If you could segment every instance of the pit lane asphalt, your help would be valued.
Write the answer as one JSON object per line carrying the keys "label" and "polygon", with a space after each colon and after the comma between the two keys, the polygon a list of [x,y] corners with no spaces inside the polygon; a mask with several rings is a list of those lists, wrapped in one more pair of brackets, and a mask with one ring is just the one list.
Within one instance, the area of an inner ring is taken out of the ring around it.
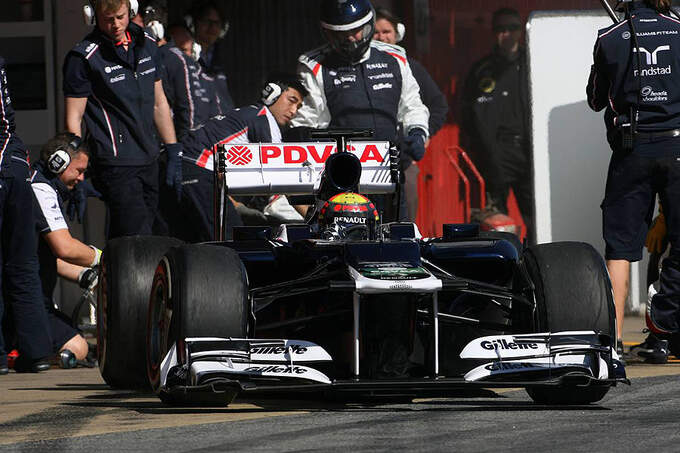
{"label": "pit lane asphalt", "polygon": [[0,377],[0,451],[318,451],[455,450],[470,451],[641,451],[678,451],[680,435],[677,425],[680,418],[680,362],[664,365],[629,364],[627,371],[634,385],[615,387],[599,404],[573,407],[549,407],[533,404],[522,389],[490,392],[474,397],[459,395],[417,399],[412,402],[381,401],[333,402],[294,397],[289,399],[241,398],[227,408],[176,408],[165,406],[151,395],[108,389],[96,369],[54,370],[39,374],[11,374]]}

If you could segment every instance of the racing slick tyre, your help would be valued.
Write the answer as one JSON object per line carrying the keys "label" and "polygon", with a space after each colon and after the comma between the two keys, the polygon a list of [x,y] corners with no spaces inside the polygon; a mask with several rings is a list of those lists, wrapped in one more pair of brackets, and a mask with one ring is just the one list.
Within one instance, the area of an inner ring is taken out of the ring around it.
{"label": "racing slick tyre", "polygon": [[[171,248],[156,267],[148,308],[146,355],[148,380],[154,392],[166,403],[180,403],[189,402],[161,390],[160,375],[161,363],[174,343],[178,345],[178,360],[180,364],[186,362],[184,340],[188,337],[223,337],[242,338],[246,336],[249,311],[247,274],[241,260],[235,250],[217,245],[197,244]],[[212,401],[222,404],[230,404],[237,392],[226,391],[222,394],[213,395]]]}
{"label": "racing slick tyre", "polygon": [[[575,242],[557,242],[528,247],[524,255],[528,271],[534,284],[537,307],[536,332],[549,332],[591,330],[608,335],[614,340],[616,335],[614,303],[611,285],[604,261],[597,251],[590,244]],[[527,388],[528,395],[536,402],[543,404],[586,404],[596,402],[603,398],[611,387],[602,385],[572,386]]]}
{"label": "racing slick tyre", "polygon": [[164,253],[171,247],[181,244],[179,240],[173,238],[149,236],[128,236],[114,239],[108,242],[103,254],[101,267],[100,282],[98,286],[97,335],[98,358],[100,371],[106,383],[115,388],[148,388],[148,382],[146,378],[144,345],[148,302],[154,270]]}

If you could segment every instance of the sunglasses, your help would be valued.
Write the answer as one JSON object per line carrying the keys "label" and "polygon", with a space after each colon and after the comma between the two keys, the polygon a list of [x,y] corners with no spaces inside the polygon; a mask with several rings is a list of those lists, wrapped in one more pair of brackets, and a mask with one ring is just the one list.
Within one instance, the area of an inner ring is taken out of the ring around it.
{"label": "sunglasses", "polygon": [[521,29],[521,25],[519,24],[504,24],[502,25],[497,25],[493,27],[493,31],[496,33],[517,31]]}

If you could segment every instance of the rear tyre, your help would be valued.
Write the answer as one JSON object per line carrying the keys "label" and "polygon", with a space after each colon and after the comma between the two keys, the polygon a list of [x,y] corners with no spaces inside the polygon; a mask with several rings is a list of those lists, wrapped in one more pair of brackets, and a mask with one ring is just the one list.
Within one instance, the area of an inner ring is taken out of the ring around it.
{"label": "rear tyre", "polygon": [[107,243],[102,260],[97,309],[97,340],[99,366],[103,379],[113,388],[149,388],[146,376],[144,347],[148,301],[154,271],[159,260],[170,247],[178,245],[182,242],[174,238],[147,236],[132,236],[113,239]]}
{"label": "rear tyre", "polygon": [[[160,390],[160,365],[173,344],[177,344],[179,353],[178,360],[180,364],[186,361],[183,343],[186,337],[222,337],[245,338],[247,331],[249,308],[247,279],[245,269],[237,253],[229,248],[217,245],[197,244],[172,248],[162,259],[156,268],[148,307],[146,349],[147,377],[152,389],[165,403],[176,403],[185,402]],[[236,391],[214,396],[223,404],[229,404],[236,395]]]}
{"label": "rear tyre", "polygon": [[[524,255],[528,271],[534,283],[537,308],[536,332],[552,332],[582,330],[592,330],[609,336],[615,340],[615,314],[612,290],[604,262],[598,252],[590,244],[574,242],[557,242],[559,243],[542,244],[528,248]],[[573,385],[558,387],[541,387],[527,388],[528,394],[535,402],[545,404],[587,404],[601,400],[609,390],[609,386],[590,386],[582,387]]]}

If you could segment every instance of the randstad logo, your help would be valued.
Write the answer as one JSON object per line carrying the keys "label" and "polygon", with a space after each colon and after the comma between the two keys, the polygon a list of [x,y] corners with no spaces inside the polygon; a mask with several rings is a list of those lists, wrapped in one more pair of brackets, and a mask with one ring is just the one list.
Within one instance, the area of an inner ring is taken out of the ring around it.
{"label": "randstad logo", "polygon": [[671,48],[670,45],[661,45],[651,52],[643,47],[640,47],[634,50],[634,52],[639,52],[645,55],[647,65],[652,65],[658,64],[658,54],[664,51],[670,51]]}

